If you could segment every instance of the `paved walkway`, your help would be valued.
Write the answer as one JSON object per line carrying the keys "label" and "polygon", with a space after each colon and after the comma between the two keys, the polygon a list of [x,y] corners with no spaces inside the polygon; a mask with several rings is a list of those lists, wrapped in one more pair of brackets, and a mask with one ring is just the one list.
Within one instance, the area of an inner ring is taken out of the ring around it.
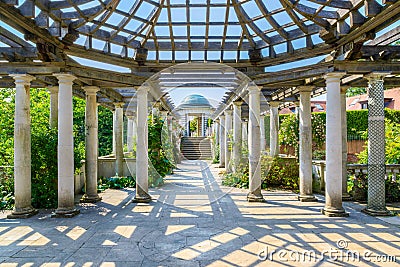
{"label": "paved walkway", "polygon": [[[267,203],[249,203],[245,201],[246,191],[221,186],[218,177],[218,169],[209,165],[204,161],[185,161],[174,174],[168,178],[165,186],[150,191],[156,200],[149,204],[130,204],[134,190],[108,190],[102,194],[103,199],[102,203],[81,205],[81,215],[68,219],[49,218],[50,211],[43,211],[35,217],[24,220],[5,220],[6,213],[1,214],[0,226],[0,266],[185,266],[399,266],[400,258],[400,230],[398,226],[386,222],[360,213],[362,206],[352,203],[346,203],[346,210],[351,213],[349,218],[327,218],[319,213],[324,203],[302,203],[297,201],[294,193],[280,191],[264,192]],[[397,262],[384,263],[381,261],[393,261],[392,256],[397,256]],[[398,222],[399,217],[388,219],[395,223]]]}

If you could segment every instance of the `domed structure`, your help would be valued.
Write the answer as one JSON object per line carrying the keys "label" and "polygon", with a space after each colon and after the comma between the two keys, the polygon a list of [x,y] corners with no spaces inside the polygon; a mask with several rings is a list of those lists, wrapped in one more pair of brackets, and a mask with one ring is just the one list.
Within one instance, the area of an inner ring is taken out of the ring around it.
{"label": "domed structure", "polygon": [[199,107],[212,107],[208,100],[203,96],[198,94],[193,94],[185,97],[181,104],[180,103],[179,107],[194,107],[192,106]]}

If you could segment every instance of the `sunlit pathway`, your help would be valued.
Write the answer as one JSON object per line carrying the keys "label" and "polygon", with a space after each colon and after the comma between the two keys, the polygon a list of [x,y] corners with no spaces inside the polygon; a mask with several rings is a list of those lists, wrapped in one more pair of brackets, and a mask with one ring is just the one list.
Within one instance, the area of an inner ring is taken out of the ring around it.
{"label": "sunlit pathway", "polygon": [[[400,263],[400,229],[395,225],[360,213],[362,206],[352,203],[346,204],[346,210],[350,212],[350,218],[329,218],[321,215],[320,210],[323,206],[323,202],[313,203],[300,203],[294,193],[279,191],[264,192],[267,203],[246,203],[246,191],[221,186],[218,176],[218,169],[204,161],[186,161],[179,165],[174,175],[167,177],[165,186],[149,191],[155,200],[149,204],[134,204],[129,202],[134,195],[133,189],[121,190],[108,190],[102,194],[103,202],[96,204],[85,204],[80,206],[81,214],[71,219],[58,219],[49,217],[50,211],[43,211],[35,217],[24,220],[5,220],[6,213],[1,214],[0,227],[0,260],[3,266],[68,266],[259,266],[399,266],[396,262],[381,263],[392,260],[395,255]],[[399,218],[391,218],[395,223]]]}

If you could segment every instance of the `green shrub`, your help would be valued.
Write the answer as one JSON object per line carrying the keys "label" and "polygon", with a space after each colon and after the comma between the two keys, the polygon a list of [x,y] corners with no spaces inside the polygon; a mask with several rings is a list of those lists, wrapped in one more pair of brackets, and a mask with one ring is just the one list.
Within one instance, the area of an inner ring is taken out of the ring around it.
{"label": "green shrub", "polygon": [[[298,190],[299,186],[299,166],[295,158],[281,158],[277,157],[273,159],[271,157],[263,155],[261,159],[261,164],[262,188],[264,189],[268,187],[277,188],[287,189],[292,190]],[[237,171],[233,173],[225,174],[222,180],[222,185],[242,188],[249,188],[249,167],[248,162],[243,159]]]}
{"label": "green shrub", "polygon": [[131,176],[126,176],[128,177],[116,177],[104,178],[100,179],[99,185],[98,187],[100,190],[101,191],[108,188],[115,189],[130,188],[134,188],[136,185],[135,179]]}
{"label": "green shrub", "polygon": [[153,117],[149,116],[148,121],[148,155],[150,160],[149,173],[149,185],[153,187],[159,186],[163,184],[163,178],[168,174],[172,173],[174,166],[167,156],[168,154],[171,155],[170,159],[174,158],[173,157],[173,147],[171,143],[171,145],[165,144],[166,140],[164,137],[164,147],[162,140],[162,134],[164,121],[159,117]]}

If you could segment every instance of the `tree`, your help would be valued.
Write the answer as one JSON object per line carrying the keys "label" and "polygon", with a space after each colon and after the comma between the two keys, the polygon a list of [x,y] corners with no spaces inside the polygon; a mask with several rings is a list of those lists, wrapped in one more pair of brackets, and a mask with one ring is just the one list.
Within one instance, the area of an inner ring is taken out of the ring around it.
{"label": "tree", "polygon": [[346,97],[350,97],[359,95],[364,94],[368,93],[367,92],[366,88],[358,87],[349,87],[351,88],[347,89],[346,93]]}

